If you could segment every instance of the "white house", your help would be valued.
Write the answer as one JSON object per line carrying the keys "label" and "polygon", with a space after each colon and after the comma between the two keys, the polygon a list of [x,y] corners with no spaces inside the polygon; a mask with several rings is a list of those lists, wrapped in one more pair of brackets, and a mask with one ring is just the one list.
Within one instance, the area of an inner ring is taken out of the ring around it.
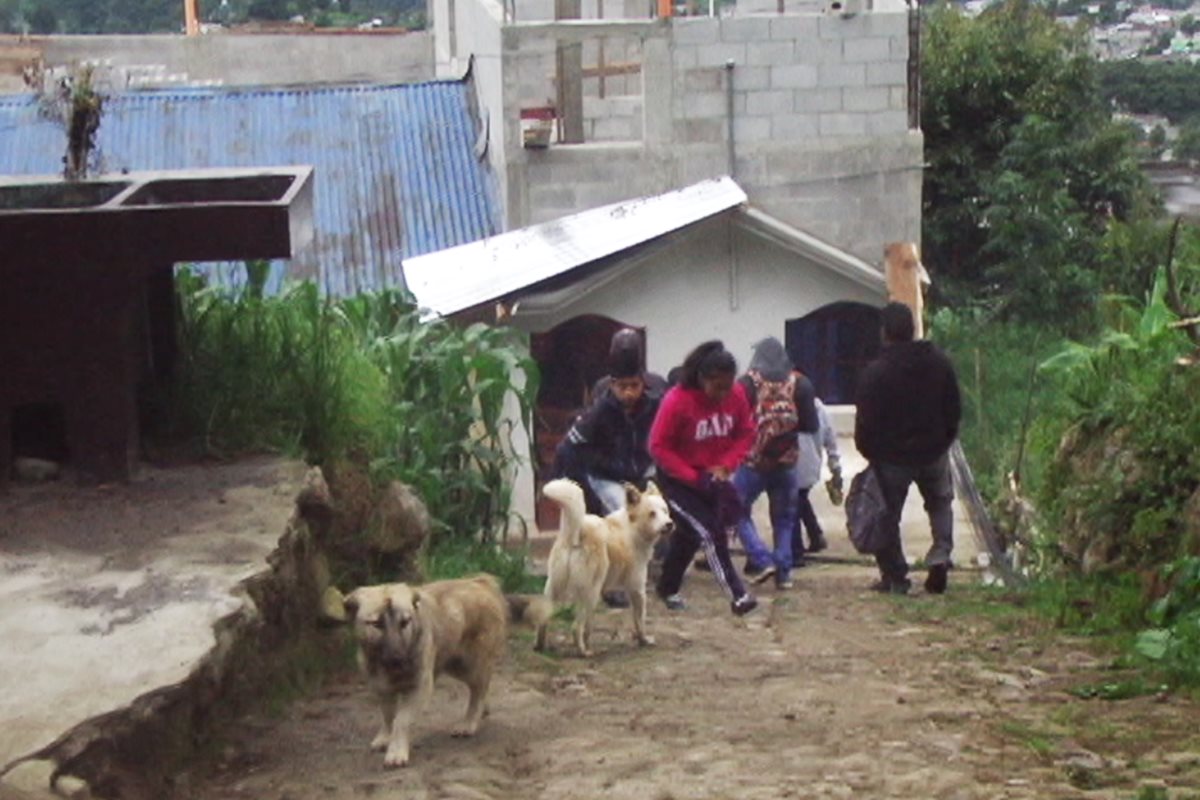
{"label": "white house", "polygon": [[[605,373],[605,358],[612,332],[627,325],[644,331],[648,369],[666,375],[700,341],[721,338],[744,366],[756,341],[771,334],[785,341],[796,364],[812,378],[822,398],[831,403],[849,402],[857,369],[879,350],[878,310],[886,299],[885,281],[880,269],[749,206],[745,192],[731,179],[719,177],[667,193],[601,207],[405,261],[407,286],[430,316],[491,321],[502,319],[531,334],[531,350],[542,372],[535,426],[537,466],[520,468],[514,479],[514,509],[532,522],[539,472],[551,464],[554,448],[576,413],[590,401],[590,386]],[[529,452],[525,431],[518,426],[517,452]]]}

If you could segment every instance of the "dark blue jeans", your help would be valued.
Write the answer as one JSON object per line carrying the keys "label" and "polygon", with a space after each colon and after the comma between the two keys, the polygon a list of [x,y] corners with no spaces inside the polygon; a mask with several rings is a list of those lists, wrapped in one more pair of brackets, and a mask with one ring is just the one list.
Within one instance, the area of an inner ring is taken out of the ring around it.
{"label": "dark blue jeans", "polygon": [[932,462],[918,467],[874,462],[889,514],[885,522],[889,545],[875,556],[882,578],[893,583],[903,582],[907,577],[908,565],[904,555],[900,534],[901,515],[910,485],[915,482],[924,500],[924,507],[929,517],[932,535],[932,545],[925,558],[926,565],[949,564],[953,545],[953,481],[947,453]]}
{"label": "dark blue jeans", "polygon": [[[732,479],[742,499],[745,513],[737,528],[737,532],[747,552],[748,559],[756,566],[761,568],[773,563],[777,571],[777,581],[788,578],[793,563],[792,542],[792,532],[796,522],[798,491],[798,477],[795,469],[791,465],[764,471],[741,465]],[[758,535],[751,513],[753,504],[763,491],[767,491],[774,542],[774,553],[769,552]]]}

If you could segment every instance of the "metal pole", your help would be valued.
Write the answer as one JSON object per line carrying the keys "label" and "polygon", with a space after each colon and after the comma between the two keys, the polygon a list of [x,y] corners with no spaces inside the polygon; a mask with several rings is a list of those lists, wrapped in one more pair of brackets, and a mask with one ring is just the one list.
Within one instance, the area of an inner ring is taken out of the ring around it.
{"label": "metal pole", "polygon": [[735,177],[735,156],[734,121],[734,93],[733,80],[735,63],[733,59],[728,59],[725,64],[726,76],[727,110],[727,119],[728,167],[727,171],[730,177]]}

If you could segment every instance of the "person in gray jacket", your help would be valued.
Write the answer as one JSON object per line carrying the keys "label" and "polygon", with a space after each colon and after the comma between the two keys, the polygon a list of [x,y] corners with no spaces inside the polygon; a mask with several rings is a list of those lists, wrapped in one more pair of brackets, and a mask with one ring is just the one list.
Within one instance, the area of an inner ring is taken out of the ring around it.
{"label": "person in gray jacket", "polygon": [[[823,464],[826,458],[832,477],[831,486],[840,491],[842,476],[839,452],[835,433],[826,408],[819,398],[814,402],[818,420],[818,431],[811,433],[800,433],[798,439],[799,453],[796,466],[798,493],[797,517],[793,530],[792,542],[793,564],[797,567],[805,565],[804,554],[821,552],[827,548],[827,543],[809,497],[810,490],[820,482]],[[808,546],[804,546],[803,533],[807,528]]]}

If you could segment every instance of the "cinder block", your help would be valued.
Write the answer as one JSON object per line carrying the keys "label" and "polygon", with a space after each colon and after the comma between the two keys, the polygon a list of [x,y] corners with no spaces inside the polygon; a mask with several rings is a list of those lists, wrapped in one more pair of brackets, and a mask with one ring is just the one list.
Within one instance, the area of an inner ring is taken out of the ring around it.
{"label": "cinder block", "polygon": [[683,74],[683,87],[686,92],[702,92],[719,91],[724,89],[726,68],[720,67],[703,67],[686,70]]}
{"label": "cinder block", "polygon": [[821,115],[792,113],[794,114],[778,114],[772,117],[772,135],[774,140],[778,142],[785,142],[800,139],[814,139],[819,135],[818,122]]}
{"label": "cinder block", "polygon": [[731,59],[735,65],[743,65],[747,63],[747,47],[746,43],[728,42],[719,42],[698,49],[698,66],[723,66]]}
{"label": "cinder block", "polygon": [[865,62],[887,62],[891,56],[890,39],[882,37],[868,37],[864,38],[846,39],[843,43],[843,52],[845,60],[850,63]]}
{"label": "cinder block", "polygon": [[843,90],[842,103],[843,110],[849,112],[873,112],[889,110],[890,97],[888,88],[884,87],[869,88],[862,87],[858,88],[847,88]]}
{"label": "cinder block", "polygon": [[908,119],[907,110],[885,110],[869,114],[867,132],[873,135],[901,133],[908,129]]}
{"label": "cinder block", "polygon": [[842,90],[837,88],[829,89],[797,89],[794,94],[793,107],[797,113],[811,113],[832,112],[842,110]]}
{"label": "cinder block", "polygon": [[841,39],[818,39],[804,42],[798,42],[796,46],[796,63],[835,63],[839,64],[843,62],[843,43]]}
{"label": "cinder block", "polygon": [[766,17],[730,17],[720,19],[719,39],[723,42],[760,42],[770,38],[770,19]]}
{"label": "cinder block", "polygon": [[793,41],[761,41],[754,43],[748,43],[746,61],[747,65],[756,66],[788,65],[794,63],[795,47]]}
{"label": "cinder block", "polygon": [[641,118],[627,117],[609,117],[595,120],[592,137],[587,141],[641,141]]}
{"label": "cinder block", "polygon": [[880,63],[872,63],[866,64],[866,86],[902,86],[907,84],[907,64],[903,61],[891,60]]}
{"label": "cinder block", "polygon": [[689,119],[676,122],[676,138],[686,143],[716,143],[725,141],[727,123],[725,119],[713,118],[706,119]]}
{"label": "cinder block", "polygon": [[825,15],[819,18],[819,36],[823,39],[838,39],[849,40],[866,36],[867,18],[872,15],[868,13],[861,13],[848,17],[844,17],[838,14]]}
{"label": "cinder block", "polygon": [[778,89],[795,89],[816,88],[819,84],[819,66],[807,64],[794,64],[786,66],[771,67],[771,87]]}
{"label": "cinder block", "polygon": [[865,77],[866,73],[864,64],[820,64],[818,68],[818,81],[815,85],[829,88],[838,87],[852,87],[865,86]]}
{"label": "cinder block", "polygon": [[719,20],[715,18],[700,17],[692,18],[672,18],[671,23],[671,40],[675,45],[692,44],[709,44],[716,43],[719,39]]}
{"label": "cinder block", "polygon": [[903,36],[889,38],[891,58],[898,59],[907,59],[910,51],[910,43],[907,34]]}
{"label": "cinder block", "polygon": [[772,115],[780,113],[789,113],[793,111],[793,90],[772,90],[747,93],[746,99],[746,112],[751,115]]}
{"label": "cinder block", "polygon": [[866,115],[841,112],[839,113],[819,114],[819,136],[824,137],[851,136],[861,136],[867,134],[868,121]]}
{"label": "cinder block", "polygon": [[907,86],[894,86],[889,88],[889,108],[892,110],[907,110],[908,106],[908,91]]}
{"label": "cinder block", "polygon": [[722,117],[727,114],[728,100],[724,92],[706,92],[704,93],[691,93],[683,100],[682,115],[685,119],[697,119],[711,117]]}
{"label": "cinder block", "polygon": [[869,36],[896,37],[901,36],[907,38],[908,28],[908,14],[905,10],[896,12],[876,12],[863,15],[865,26],[865,34]]}
{"label": "cinder block", "polygon": [[772,119],[767,116],[741,116],[734,119],[734,133],[735,141],[739,147],[744,144],[768,141],[772,140]]}
{"label": "cinder block", "polygon": [[[700,45],[677,45],[671,48],[671,65],[673,69],[677,70],[694,68],[698,66],[699,62]],[[645,64],[642,69],[646,71]]]}
{"label": "cinder block", "polygon": [[735,92],[739,93],[765,89],[770,86],[770,69],[766,67],[756,67],[752,66],[742,67],[738,66],[733,70],[733,84]]}
{"label": "cinder block", "polygon": [[783,16],[770,19],[770,39],[775,40],[810,41],[816,40],[819,36],[819,17],[813,16]]}

